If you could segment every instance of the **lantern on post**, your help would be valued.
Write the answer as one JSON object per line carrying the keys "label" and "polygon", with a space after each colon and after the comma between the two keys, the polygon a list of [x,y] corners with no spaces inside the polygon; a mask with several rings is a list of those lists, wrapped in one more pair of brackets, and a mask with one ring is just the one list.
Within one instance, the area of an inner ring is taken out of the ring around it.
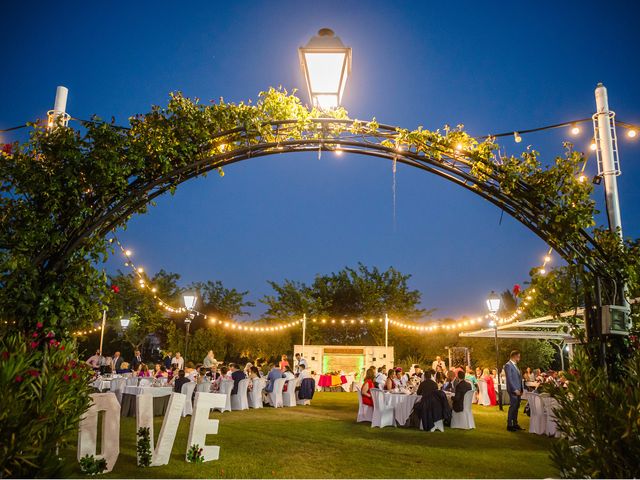
{"label": "lantern on post", "polygon": [[299,56],[309,95],[312,105],[322,110],[330,110],[340,106],[348,76],[351,70],[352,51],[350,47],[346,47],[330,28],[322,28],[317,35],[312,37],[305,47],[299,47]]}

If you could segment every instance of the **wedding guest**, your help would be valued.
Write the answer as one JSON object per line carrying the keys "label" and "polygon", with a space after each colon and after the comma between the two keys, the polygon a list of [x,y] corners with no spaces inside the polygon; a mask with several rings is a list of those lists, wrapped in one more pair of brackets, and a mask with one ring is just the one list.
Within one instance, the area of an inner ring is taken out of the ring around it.
{"label": "wedding guest", "polygon": [[477,379],[476,375],[475,375],[473,370],[470,366],[466,366],[466,373],[464,377],[466,381],[468,381],[471,385],[474,392],[478,390]]}
{"label": "wedding guest", "polygon": [[294,378],[295,378],[295,376],[289,366],[287,366],[286,368],[285,366],[285,371],[283,373],[283,378],[287,379],[285,380],[290,380]]}
{"label": "wedding guest", "polygon": [[111,362],[112,368],[116,373],[120,373],[117,371],[121,370],[121,367],[124,360],[121,356],[120,352],[116,351],[113,356]]}
{"label": "wedding guest", "polygon": [[183,369],[184,365],[184,359],[181,355],[180,352],[176,352],[174,357],[172,358],[171,363],[176,365],[178,369]]}
{"label": "wedding guest", "polygon": [[506,386],[510,401],[508,413],[507,430],[511,432],[521,430],[523,428],[519,426],[517,417],[521,398],[523,391],[523,383],[521,374],[517,364],[520,360],[521,356],[519,350],[513,350],[510,355],[510,360],[503,366],[506,378]]}
{"label": "wedding guest", "polygon": [[446,365],[445,363],[440,356],[436,356],[436,358],[432,363],[432,368],[435,372],[436,371],[438,366],[440,366],[443,371],[446,370]]}
{"label": "wedding guest", "polygon": [[491,407],[497,405],[496,393],[493,378],[490,374],[488,368],[483,369],[483,378],[487,385],[487,391],[489,398]]}
{"label": "wedding guest", "polygon": [[374,367],[370,367],[367,371],[365,375],[365,379],[361,389],[362,403],[369,406],[373,407],[373,401],[371,393],[371,389],[375,388],[374,377],[375,379],[376,372]]}
{"label": "wedding guest", "polygon": [[151,372],[149,370],[147,365],[143,363],[142,363],[139,365],[138,376],[144,378],[149,377],[151,376]]}
{"label": "wedding guest", "polygon": [[457,377],[459,381],[455,388],[455,393],[452,402],[452,407],[455,412],[462,412],[464,405],[464,397],[467,391],[472,390],[472,386],[470,382],[465,379],[465,373],[461,370],[457,372]]}
{"label": "wedding guest", "polygon": [[295,363],[294,361],[295,369],[295,373],[298,374],[301,372],[301,366],[304,366],[304,368],[307,368],[307,361],[300,353],[296,353],[295,356]]}
{"label": "wedding guest", "polygon": [[234,381],[234,385],[231,394],[233,395],[238,393],[238,387],[240,381],[246,378],[246,374],[238,368],[238,365],[234,363],[229,363],[229,369],[231,373],[231,377]]}
{"label": "wedding guest", "polygon": [[454,393],[455,391],[455,387],[454,383],[455,375],[453,370],[451,370],[447,372],[447,377],[445,382],[442,387],[442,391]]}
{"label": "wedding guest", "polygon": [[213,365],[217,365],[217,361],[212,350],[209,350],[203,361],[203,366],[206,368],[211,368]]}
{"label": "wedding guest", "polygon": [[395,377],[395,370],[393,369],[389,369],[387,375],[386,380],[384,384],[384,390],[387,391],[391,391],[395,389],[396,388]]}
{"label": "wedding guest", "polygon": [[162,362],[167,370],[169,371],[171,369],[172,359],[172,355],[171,351],[167,351],[164,356],[163,358],[163,362]]}
{"label": "wedding guest", "polygon": [[132,372],[132,371],[128,362],[122,362],[120,371],[116,372],[122,374],[127,374]]}
{"label": "wedding guest", "polygon": [[211,391],[219,391],[222,381],[230,378],[229,374],[228,373],[228,367],[224,366],[223,365],[220,369],[220,374],[218,378],[212,383]]}
{"label": "wedding guest", "polygon": [[179,393],[181,393],[183,385],[190,382],[190,380],[189,379],[185,377],[185,371],[183,370],[179,370],[178,373],[178,377],[175,379],[174,384],[174,392]]}
{"label": "wedding guest", "polygon": [[438,390],[438,386],[434,379],[435,373],[433,369],[430,369],[425,372],[425,378],[420,384],[416,393],[424,398],[429,394]]}
{"label": "wedding guest", "polygon": [[249,374],[253,365],[251,362],[247,362],[244,368],[244,371],[245,375],[249,376]]}
{"label": "wedding guest", "polygon": [[272,367],[267,376],[267,384],[265,388],[265,392],[273,392],[274,383],[276,379],[283,378],[283,374],[282,370],[273,364]]}
{"label": "wedding guest", "polygon": [[90,357],[86,360],[86,364],[88,365],[95,370],[98,370],[100,366],[100,358],[101,360],[100,350],[97,350],[95,354]]}
{"label": "wedding guest", "polygon": [[161,378],[162,376],[161,364],[157,363],[154,366],[154,370],[152,376],[155,378]]}
{"label": "wedding guest", "polygon": [[185,375],[191,379],[192,380],[194,380],[197,373],[194,366],[193,362],[189,361],[188,363],[187,361],[185,368],[184,367],[185,373]]}
{"label": "wedding guest", "polygon": [[288,358],[286,354],[283,354],[279,363],[279,367],[282,373],[283,372],[284,372],[287,366],[288,367],[289,365]]}
{"label": "wedding guest", "polygon": [[220,375],[217,365],[214,365],[208,370],[207,375],[211,381],[215,381]]}
{"label": "wedding guest", "polygon": [[385,384],[386,386],[387,377],[384,373],[384,371],[386,367],[384,364],[383,366],[378,368],[377,373],[375,377],[375,383],[377,387],[378,388],[384,390]]}
{"label": "wedding guest", "polygon": [[299,365],[299,372],[297,378],[297,386],[300,386],[303,380],[308,378],[312,378],[310,371],[306,368],[306,364],[303,363]]}
{"label": "wedding guest", "polygon": [[140,351],[135,349],[134,356],[132,363],[133,369],[137,371],[138,370],[138,366],[142,364],[143,363]]}

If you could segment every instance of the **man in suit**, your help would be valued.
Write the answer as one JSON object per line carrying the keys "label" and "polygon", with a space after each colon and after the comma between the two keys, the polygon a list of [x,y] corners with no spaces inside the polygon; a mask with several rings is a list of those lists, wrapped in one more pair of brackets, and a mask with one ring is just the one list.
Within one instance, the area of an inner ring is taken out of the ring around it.
{"label": "man in suit", "polygon": [[172,353],[171,351],[167,351],[163,359],[163,363],[166,369],[168,370],[171,368],[172,358]]}
{"label": "man in suit", "polygon": [[274,383],[276,379],[283,378],[284,375],[277,365],[273,364],[270,366],[272,367],[267,377],[267,384],[264,390],[267,392],[272,392],[274,387]]}
{"label": "man in suit", "polygon": [[182,386],[185,384],[190,382],[190,379],[185,377],[185,371],[183,370],[179,370],[178,374],[178,378],[174,380],[174,392],[179,393],[183,392],[182,391]]}
{"label": "man in suit", "polygon": [[464,398],[466,393],[472,389],[472,385],[469,381],[465,380],[465,373],[462,369],[457,372],[458,383],[455,388],[455,392],[454,396],[452,400],[452,407],[455,412],[462,412],[464,408]]}
{"label": "man in suit", "polygon": [[112,365],[114,372],[117,372],[122,369],[122,364],[124,361],[119,351],[116,351],[112,359]]}
{"label": "man in suit", "polygon": [[135,350],[134,355],[134,357],[132,363],[133,371],[137,371],[139,365],[143,363],[142,361],[141,354],[139,350]]}
{"label": "man in suit", "polygon": [[246,374],[241,370],[240,370],[236,364],[230,362],[229,367],[231,371],[231,377],[234,381],[234,385],[231,394],[233,395],[238,393],[238,386],[240,381],[246,378]]}
{"label": "man in suit", "polygon": [[510,359],[503,368],[506,378],[506,386],[510,401],[508,413],[508,418],[507,431],[516,431],[523,429],[519,426],[517,417],[520,404],[520,400],[523,392],[523,383],[522,376],[517,364],[520,360],[521,355],[518,350],[513,350],[510,355]]}

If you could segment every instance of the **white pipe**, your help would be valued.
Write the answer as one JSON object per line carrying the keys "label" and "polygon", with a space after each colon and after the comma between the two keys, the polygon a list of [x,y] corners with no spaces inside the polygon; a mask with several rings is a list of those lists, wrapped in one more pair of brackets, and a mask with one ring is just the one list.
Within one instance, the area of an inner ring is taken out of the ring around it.
{"label": "white pipe", "polygon": [[53,111],[57,114],[62,114],[66,113],[66,109],[68,93],[68,88],[61,86],[57,86],[55,99]]}
{"label": "white pipe", "polygon": [[610,115],[607,91],[606,87],[600,82],[595,90],[598,121],[598,141],[600,149],[600,154],[602,162],[602,175],[604,179],[605,187],[606,204],[608,220],[610,229],[615,232],[617,228],[622,239],[622,225],[617,182],[613,142],[610,125]]}

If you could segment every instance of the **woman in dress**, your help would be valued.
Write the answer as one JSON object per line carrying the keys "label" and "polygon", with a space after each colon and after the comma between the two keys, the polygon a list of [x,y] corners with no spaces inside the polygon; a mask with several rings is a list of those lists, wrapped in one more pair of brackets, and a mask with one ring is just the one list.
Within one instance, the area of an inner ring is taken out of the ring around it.
{"label": "woman in dress", "polygon": [[485,368],[483,371],[483,379],[485,380],[487,387],[487,391],[489,398],[491,407],[497,405],[497,402],[495,388],[493,378],[490,374],[489,369]]}
{"label": "woman in dress", "polygon": [[375,388],[374,380],[376,373],[375,369],[369,368],[366,373],[364,382],[361,389],[362,400],[363,404],[373,407],[373,401],[371,393],[371,389]]}
{"label": "woman in dress", "polygon": [[139,369],[138,376],[141,377],[149,377],[152,375],[151,374],[146,364],[142,363],[140,366],[140,371]]}
{"label": "woman in dress", "polygon": [[288,358],[286,354],[283,354],[281,357],[281,361],[279,362],[279,366],[280,370],[284,373],[286,369],[289,365]]}
{"label": "woman in dress", "polygon": [[396,388],[395,377],[395,370],[391,368],[388,372],[387,378],[384,385],[384,390],[386,391],[390,391],[395,389]]}

